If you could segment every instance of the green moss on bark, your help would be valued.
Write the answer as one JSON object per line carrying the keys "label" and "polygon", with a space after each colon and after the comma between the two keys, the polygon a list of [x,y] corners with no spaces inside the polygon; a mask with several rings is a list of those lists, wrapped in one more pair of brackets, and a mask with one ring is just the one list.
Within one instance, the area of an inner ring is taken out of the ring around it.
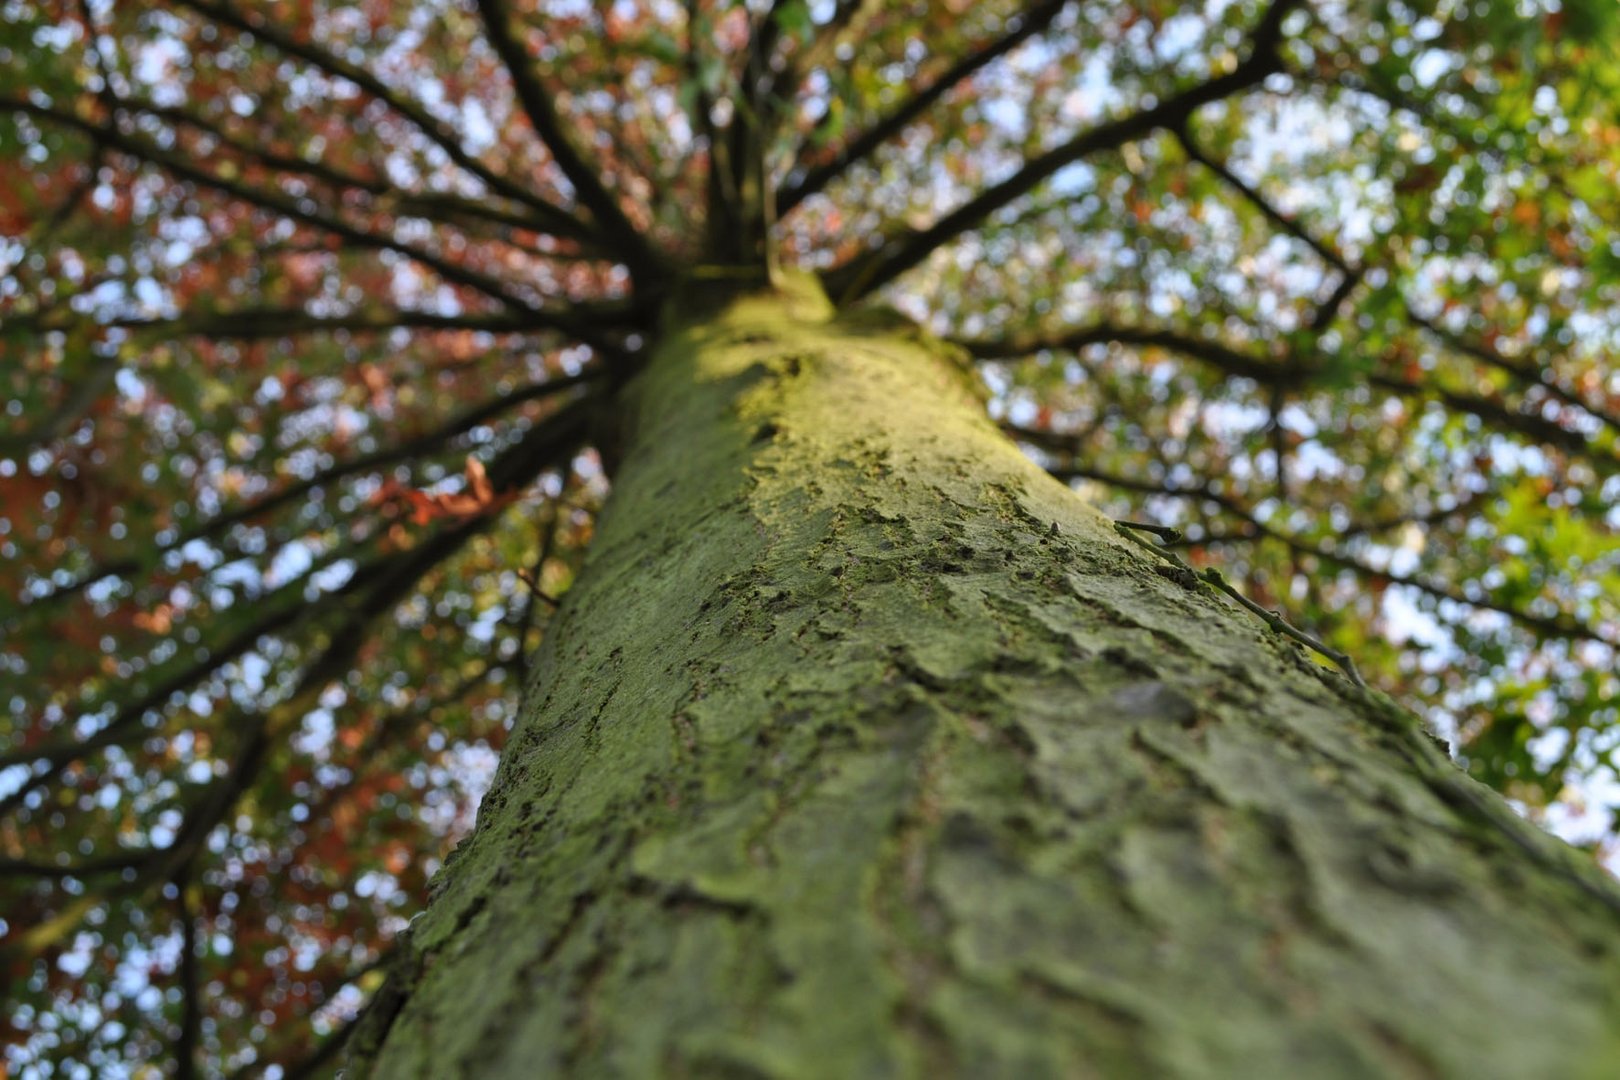
{"label": "green moss on bark", "polygon": [[415,924],[405,1000],[368,1069],[387,1077],[589,1075],[662,1076],[1606,1076],[1620,1057],[1620,970],[1607,888],[1454,770],[1404,714],[1358,691],[1217,595],[1168,580],[1106,521],[1027,461],[988,422],[969,382],[935,342],[883,319],[835,319],[817,295],[745,297],[702,323],[674,328],[625,398],[629,447],[585,571],[559,613],[475,835],[445,869],[434,904]]}

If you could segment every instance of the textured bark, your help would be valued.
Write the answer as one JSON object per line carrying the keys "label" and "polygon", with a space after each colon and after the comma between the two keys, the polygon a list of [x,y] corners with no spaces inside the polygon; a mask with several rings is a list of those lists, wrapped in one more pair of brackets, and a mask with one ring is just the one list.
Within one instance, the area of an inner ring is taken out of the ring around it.
{"label": "textured bark", "polygon": [[810,291],[742,299],[717,316],[671,333],[626,395],[627,451],[585,571],[563,605],[474,836],[454,854],[382,1006],[359,1041],[362,1064],[385,1077],[677,1076],[1613,1077],[1620,1058],[1620,978],[1613,893],[1576,855],[1517,820],[1498,799],[1462,776],[1409,716],[1322,666],[1209,588],[1177,579],[1019,453],[990,424],[958,359],[891,316],[829,316]]}

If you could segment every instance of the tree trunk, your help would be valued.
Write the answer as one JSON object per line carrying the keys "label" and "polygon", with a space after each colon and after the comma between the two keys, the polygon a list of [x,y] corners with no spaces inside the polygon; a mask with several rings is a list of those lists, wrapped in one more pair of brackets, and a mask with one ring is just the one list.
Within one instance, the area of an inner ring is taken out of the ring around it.
{"label": "tree trunk", "polygon": [[1614,894],[1600,874],[1459,773],[1410,716],[1347,682],[1210,587],[1176,574],[1021,455],[986,418],[971,377],[948,350],[890,315],[831,316],[819,294],[798,290],[748,297],[668,335],[625,394],[626,452],[584,572],[560,610],[474,836],[454,854],[389,986],[357,1037],[359,1060],[380,1076],[1137,1077],[1613,1077],[1620,1068],[1620,987]]}

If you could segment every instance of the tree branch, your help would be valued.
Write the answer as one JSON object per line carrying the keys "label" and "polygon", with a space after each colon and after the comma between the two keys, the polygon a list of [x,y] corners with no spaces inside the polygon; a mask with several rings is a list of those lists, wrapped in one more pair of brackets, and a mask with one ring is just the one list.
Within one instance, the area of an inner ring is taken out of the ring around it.
{"label": "tree branch", "polygon": [[471,674],[464,674],[448,688],[436,694],[426,695],[420,688],[409,706],[388,712],[380,717],[361,747],[355,752],[347,779],[324,789],[319,800],[310,802],[307,821],[314,827],[330,819],[338,803],[367,776],[367,766],[377,766],[390,743],[413,722],[426,722],[436,711],[461,701],[498,671],[520,668],[515,657],[504,661],[494,660],[486,662]]}
{"label": "tree branch", "polygon": [[[409,458],[438,452],[452,439],[518,405],[544,399],[571,388],[603,377],[601,371],[593,369],[574,375],[554,378],[502,395],[459,413],[432,431],[391,446],[337,464],[240,507],[217,515],[158,547],[143,559],[125,559],[92,568],[74,581],[28,601],[30,609],[50,600],[66,599],[107,578],[137,573],[165,554],[198,540],[213,540],[235,525],[269,514],[311,492],[349,476],[390,465]],[[8,631],[15,630],[17,619],[4,624]]]}
{"label": "tree branch", "polygon": [[528,52],[516,34],[503,0],[476,0],[490,43],[507,69],[526,116],[577,195],[613,246],[622,253],[633,272],[643,274],[655,268],[658,260],[645,238],[633,225],[595,170],[580,155],[531,63]]}
{"label": "tree branch", "polygon": [[864,159],[923,115],[951,90],[980,70],[1046,29],[1067,4],[1069,0],[1043,0],[1039,4],[1015,17],[1018,23],[1015,29],[982,45],[957,61],[937,78],[864,131],[843,143],[830,160],[816,166],[794,170],[801,175],[777,194],[777,214],[784,216],[806,198],[823,190],[827,184],[851,165]]}
{"label": "tree branch", "polygon": [[1230,375],[1248,378],[1262,385],[1295,387],[1304,385],[1315,372],[1310,365],[1286,360],[1258,357],[1217,342],[1191,336],[1171,329],[1098,322],[1089,326],[1051,335],[1025,334],[1003,339],[963,339],[956,342],[978,360],[999,360],[1019,358],[1043,351],[1077,351],[1090,345],[1107,344],[1154,347],[1176,352],[1204,362]]}
{"label": "tree branch", "polygon": [[71,426],[77,428],[78,422],[113,383],[118,367],[112,360],[103,359],[94,364],[90,372],[74,381],[64,399],[46,416],[19,432],[0,434],[0,456],[23,456],[31,449],[51,442]]}
{"label": "tree branch", "polygon": [[198,939],[196,923],[198,916],[192,908],[187,871],[183,868],[174,878],[178,893],[178,917],[181,929],[180,953],[177,965],[177,974],[181,992],[181,1017],[174,1050],[176,1080],[194,1080],[197,1076],[197,1054],[200,1043],[202,1014],[202,991],[197,953]]}
{"label": "tree branch", "polygon": [[75,863],[42,862],[28,859],[0,859],[0,876],[21,876],[48,879],[76,878],[81,880],[113,873],[140,866],[151,854],[146,850],[131,850],[85,859]]}
{"label": "tree branch", "polygon": [[214,121],[178,106],[164,106],[141,98],[124,97],[117,102],[124,111],[135,112],[195,129],[234,153],[273,172],[304,175],[338,189],[362,191],[374,198],[378,207],[399,215],[429,218],[440,224],[456,226],[470,220],[572,240],[588,250],[599,248],[601,239],[571,217],[560,222],[521,202],[522,212],[446,192],[412,192],[401,190],[383,178],[346,173],[324,162],[278,152],[233,134]]}
{"label": "tree branch", "polygon": [[[257,608],[271,610],[207,650],[197,660],[164,668],[170,673],[116,708],[107,723],[86,738],[65,738],[50,744],[14,749],[0,755],[0,770],[18,766],[47,767],[29,777],[20,788],[0,801],[0,816],[12,811],[30,791],[54,778],[66,765],[100,749],[125,740],[148,712],[163,707],[173,696],[204,679],[252,649],[258,640],[313,617],[315,607],[304,599],[304,589],[311,577],[337,558],[335,554],[329,559],[313,564],[302,573],[256,602]],[[329,596],[336,597],[363,585],[376,564],[368,571],[357,571],[346,585]],[[277,608],[277,601],[291,599]]]}
{"label": "tree branch", "polygon": [[1125,476],[1073,462],[1047,469],[1058,479],[1086,479],[1128,490],[1186,500],[1211,502],[1241,520],[1251,533],[1247,539],[1266,538],[1276,540],[1300,555],[1312,556],[1364,576],[1378,578],[1479,610],[1493,611],[1545,637],[1614,644],[1593,628],[1567,614],[1540,616],[1504,605],[1486,598],[1472,597],[1450,584],[1378,568],[1335,548],[1318,545],[1260,522],[1247,506],[1207,485],[1191,488]]}
{"label": "tree branch", "polygon": [[[1043,351],[1076,351],[1088,345],[1111,343],[1162,348],[1203,363],[1230,376],[1250,379],[1263,387],[1301,390],[1332,369],[1324,357],[1303,358],[1291,355],[1273,359],[1251,355],[1229,346],[1170,329],[1103,323],[1051,335],[1018,335],[1005,339],[965,339],[955,342],[980,360],[1012,359]],[[1370,384],[1408,398],[1434,398],[1453,410],[1473,415],[1519,433],[1535,441],[1573,452],[1588,453],[1592,448],[1586,437],[1526,408],[1512,409],[1507,404],[1435,384],[1416,382],[1385,373],[1371,371],[1364,376]],[[1601,468],[1607,467],[1606,459],[1592,459]]]}
{"label": "tree branch", "polygon": [[849,33],[857,33],[880,5],[876,0],[838,0],[829,21],[820,30],[813,41],[802,52],[794,54],[772,80],[768,94],[772,99],[783,100],[796,93],[806,71],[814,67],[824,65],[839,43]]}
{"label": "tree branch", "polygon": [[178,0],[182,4],[212,20],[265,41],[281,53],[301,59],[329,75],[351,83],[412,123],[440,148],[457,165],[487,185],[492,191],[526,206],[547,222],[547,230],[558,236],[582,240],[602,239],[569,213],[509,179],[498,174],[468,153],[452,129],[430,115],[422,106],[388,87],[363,67],[348,62],[310,42],[298,40],[263,19],[252,19],[223,0]]}
{"label": "tree branch", "polygon": [[992,213],[1029,192],[1063,168],[1097,152],[1114,149],[1163,129],[1174,129],[1199,108],[1255,86],[1284,67],[1279,53],[1282,20],[1300,0],[1275,0],[1250,36],[1250,54],[1231,70],[1177,93],[1160,103],[1117,120],[1100,123],[1063,144],[1032,159],[1010,178],[988,189],[925,229],[907,231],[889,240],[878,250],[835,269],[828,277],[829,292],[841,304],[857,300],[923,261],[931,252],[981,225]]}
{"label": "tree branch", "polygon": [[[1319,311],[1312,329],[1324,330],[1338,308],[1364,277],[1368,267],[1353,265],[1332,246],[1316,237],[1293,217],[1274,206],[1256,187],[1245,182],[1224,165],[1205,154],[1195,145],[1183,125],[1176,134],[1188,156],[1213,172],[1264,217],[1283,231],[1306,245],[1343,276],[1334,293]],[[1408,322],[1432,335],[1447,347],[1512,376],[1523,383],[1540,387],[1560,402],[1590,415],[1614,431],[1620,432],[1620,417],[1595,406],[1560,385],[1548,375],[1549,365],[1529,365],[1516,361],[1481,343],[1465,339],[1447,330],[1434,321],[1418,314],[1404,295],[1401,300]]]}
{"label": "tree branch", "polygon": [[[371,621],[398,603],[424,576],[493,524],[497,514],[482,514],[442,530],[415,547],[379,561],[376,573],[366,575],[369,591],[328,634],[328,645],[302,673],[292,693],[267,711],[232,710],[225,729],[240,732],[239,748],[226,775],[208,786],[190,810],[170,845],[140,854],[137,873],[113,887],[107,896],[141,892],[176,875],[196,854],[210,833],[257,777],[264,764],[274,734],[301,717],[333,680],[344,677],[366,640],[365,628]],[[587,436],[596,402],[584,398],[557,415],[567,417],[566,423],[536,428],[494,460],[486,471],[496,491],[524,486],[559,456],[571,453]],[[15,947],[27,954],[55,939],[89,913],[88,896],[82,896],[47,923],[24,932],[15,939]],[[333,595],[351,592],[354,580]]]}
{"label": "tree branch", "polygon": [[1216,175],[1223,183],[1232,188],[1259,213],[1279,229],[1307,246],[1324,261],[1347,278],[1359,280],[1363,272],[1361,268],[1353,268],[1337,249],[1314,236],[1293,217],[1284,213],[1267,200],[1257,188],[1238,177],[1226,164],[1215,159],[1201,150],[1191,136],[1187,123],[1183,122],[1173,129],[1176,139],[1187,157]]}
{"label": "tree branch", "polygon": [[66,331],[89,322],[99,327],[124,330],[140,334],[161,334],[171,338],[196,336],[219,340],[249,340],[272,339],[303,334],[383,332],[394,329],[486,332],[494,335],[556,329],[547,320],[533,318],[526,310],[450,315],[410,309],[364,309],[336,316],[315,315],[303,309],[258,307],[221,311],[200,311],[159,318],[127,316],[97,321],[78,313],[49,309],[27,315],[8,317],[8,327],[24,326],[34,332]]}
{"label": "tree branch", "polygon": [[0,98],[0,108],[16,109],[104,140],[107,146],[166,171],[180,179],[207,187],[250,205],[315,228],[362,248],[392,251],[422,265],[446,281],[466,286],[495,299],[550,319],[555,326],[579,337],[581,328],[564,311],[546,312],[510,290],[503,282],[391,237],[376,235],[320,212],[313,200],[297,199],[275,192],[252,188],[238,181],[219,176],[143,138],[120,131],[112,117],[99,124],[85,117],[23,98]]}
{"label": "tree branch", "polygon": [[1578,409],[1597,420],[1612,431],[1620,433],[1620,416],[1593,405],[1557,383],[1549,374],[1550,363],[1536,364],[1521,363],[1482,343],[1464,338],[1447,330],[1434,321],[1420,315],[1407,302],[1405,306],[1409,320],[1448,347],[1490,367],[1508,374],[1525,383],[1539,387],[1559,402]]}

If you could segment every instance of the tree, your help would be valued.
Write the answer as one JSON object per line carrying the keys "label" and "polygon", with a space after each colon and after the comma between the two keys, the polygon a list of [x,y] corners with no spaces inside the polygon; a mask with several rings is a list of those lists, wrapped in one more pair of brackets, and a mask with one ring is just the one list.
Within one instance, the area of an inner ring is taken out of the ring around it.
{"label": "tree", "polygon": [[[1601,6],[1247,4],[549,3],[266,5],[180,0],[170,5],[12,4],[0,50],[0,347],[9,430],[0,439],[5,744],[0,747],[0,928],[17,1067],[313,1073],[345,1054],[384,1075],[554,1071],[772,1074],[1600,1075],[1617,1054],[1616,890],[1590,859],[1546,837],[1449,760],[1403,700],[1441,726],[1476,779],[1601,841],[1613,776],[1620,378],[1613,370],[1615,77]],[[1047,472],[1137,524],[1116,527]]]}

